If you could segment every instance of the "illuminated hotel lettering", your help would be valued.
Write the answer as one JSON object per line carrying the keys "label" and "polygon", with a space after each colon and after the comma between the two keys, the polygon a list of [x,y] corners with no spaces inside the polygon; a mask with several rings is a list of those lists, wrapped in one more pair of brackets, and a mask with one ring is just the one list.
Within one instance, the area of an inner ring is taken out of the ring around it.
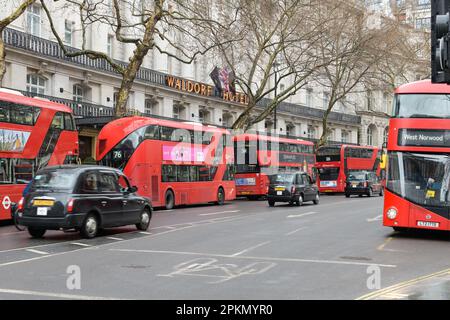
{"label": "illuminated hotel lettering", "polygon": [[[166,85],[169,87],[177,90],[209,97],[210,96],[214,96],[213,86],[193,81],[171,76],[166,76]],[[227,101],[232,102],[243,104],[248,104],[249,100],[247,95],[240,93],[233,94],[232,92],[223,92],[222,99]]]}

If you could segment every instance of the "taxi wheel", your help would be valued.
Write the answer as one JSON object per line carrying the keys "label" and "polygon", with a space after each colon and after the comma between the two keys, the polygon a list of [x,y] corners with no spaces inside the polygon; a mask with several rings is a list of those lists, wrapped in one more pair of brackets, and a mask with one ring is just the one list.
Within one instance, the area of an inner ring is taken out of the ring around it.
{"label": "taxi wheel", "polygon": [[269,200],[268,199],[268,203],[270,207],[274,207],[275,205],[275,201]]}
{"label": "taxi wheel", "polygon": [[319,204],[320,198],[319,197],[319,193],[317,193],[316,196],[315,200],[313,200],[313,202],[315,205]]}
{"label": "taxi wheel", "polygon": [[373,196],[373,192],[371,188],[369,188],[368,195],[367,193],[368,197],[372,197]]}
{"label": "taxi wheel", "polygon": [[136,227],[138,230],[145,231],[147,230],[150,224],[151,216],[151,210],[147,209],[149,208],[144,208],[140,215],[140,222],[136,224]]}
{"label": "taxi wheel", "polygon": [[36,228],[32,227],[29,227],[28,230],[29,234],[34,238],[42,238],[46,232],[46,229]]}
{"label": "taxi wheel", "polygon": [[301,206],[303,203],[303,195],[299,195],[299,197],[297,201],[296,200],[296,205],[299,206]]}
{"label": "taxi wheel", "polygon": [[91,239],[95,237],[97,235],[99,228],[99,222],[97,217],[93,214],[88,214],[85,219],[80,229],[80,233],[83,238]]}
{"label": "taxi wheel", "polygon": [[351,197],[349,196],[351,195],[346,193],[345,196],[347,198]]}

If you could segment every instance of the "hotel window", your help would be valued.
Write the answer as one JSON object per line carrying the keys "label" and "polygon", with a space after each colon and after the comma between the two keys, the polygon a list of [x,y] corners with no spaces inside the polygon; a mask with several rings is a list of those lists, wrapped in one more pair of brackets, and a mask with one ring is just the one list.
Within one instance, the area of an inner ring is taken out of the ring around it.
{"label": "hotel window", "polygon": [[74,84],[76,85],[73,85],[73,100],[78,102],[82,102],[84,98],[84,91],[82,86],[78,84]]}
{"label": "hotel window", "polygon": [[417,5],[419,6],[426,7],[424,6],[429,6],[431,5],[431,1],[429,0],[417,0]]}
{"label": "hotel window", "polygon": [[107,53],[109,57],[113,57],[114,50],[113,49],[113,38],[115,38],[111,35],[108,35],[107,40]]}
{"label": "hotel window", "polygon": [[41,8],[38,4],[33,4],[27,8],[27,32],[35,36],[41,37]]}
{"label": "hotel window", "polygon": [[157,113],[155,109],[156,109],[157,102],[154,101],[156,100],[150,99],[146,99],[145,101],[145,105],[144,110],[145,114],[149,114],[149,115]]}
{"label": "hotel window", "polygon": [[309,125],[307,131],[307,137],[310,139],[314,139],[316,136],[315,128],[313,126]]}
{"label": "hotel window", "polygon": [[330,96],[328,92],[324,92],[323,95],[323,108],[326,109],[328,108],[329,100],[330,97],[328,96]]}
{"label": "hotel window", "polygon": [[73,22],[68,20],[65,20],[65,27],[64,42],[66,45],[73,46]]}
{"label": "hotel window", "polygon": [[28,92],[40,94],[45,94],[46,83],[46,79],[43,77],[36,74],[28,74],[27,77],[27,87],[26,87]]}
{"label": "hotel window", "polygon": [[349,141],[349,134],[348,132],[343,130],[342,132],[341,130],[341,142],[344,143],[348,143]]}
{"label": "hotel window", "polygon": [[174,106],[173,107],[173,118],[176,119],[180,119],[180,107],[176,105]]}
{"label": "hotel window", "polygon": [[430,17],[425,17],[427,18],[418,18],[416,19],[415,28],[418,29],[430,29],[431,27],[431,22]]}

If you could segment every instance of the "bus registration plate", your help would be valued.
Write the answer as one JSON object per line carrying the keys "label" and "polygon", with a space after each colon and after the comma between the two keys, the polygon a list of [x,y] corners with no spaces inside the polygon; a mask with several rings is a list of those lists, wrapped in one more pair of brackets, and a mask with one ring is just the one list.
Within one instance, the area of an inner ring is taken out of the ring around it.
{"label": "bus registration plate", "polygon": [[426,227],[438,228],[439,227],[439,223],[437,222],[421,221],[417,221],[417,226]]}

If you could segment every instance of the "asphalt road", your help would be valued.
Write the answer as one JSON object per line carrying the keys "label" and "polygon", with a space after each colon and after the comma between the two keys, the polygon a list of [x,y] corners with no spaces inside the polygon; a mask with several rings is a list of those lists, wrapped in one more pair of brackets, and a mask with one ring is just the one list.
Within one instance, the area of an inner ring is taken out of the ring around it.
{"label": "asphalt road", "polygon": [[[77,233],[50,232],[41,240],[30,239],[27,232],[16,232],[13,226],[0,226],[0,299],[259,299],[404,299],[450,298],[448,291],[449,272],[441,272],[450,266],[449,234],[433,233],[401,234],[381,225],[381,215],[383,202],[381,197],[347,199],[343,196],[322,196],[319,206],[306,203],[301,207],[277,204],[276,208],[270,208],[265,201],[236,200],[223,206],[205,205],[181,208],[169,211],[155,211],[148,232],[139,232],[133,226],[109,230],[96,239],[90,240],[81,239]],[[66,283],[76,284],[70,274],[74,270],[80,270],[80,289],[69,289]]]}

